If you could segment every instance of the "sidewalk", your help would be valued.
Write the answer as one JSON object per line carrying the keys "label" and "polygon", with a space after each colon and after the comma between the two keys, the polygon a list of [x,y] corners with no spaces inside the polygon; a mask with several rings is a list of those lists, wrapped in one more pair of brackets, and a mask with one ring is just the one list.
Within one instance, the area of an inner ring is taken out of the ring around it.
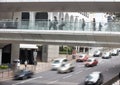
{"label": "sidewalk", "polygon": [[[31,70],[36,73],[37,73],[49,70],[51,65],[51,63],[49,62],[38,62],[36,66],[34,65],[27,65],[27,68],[26,69]],[[25,69],[25,67],[23,64],[21,64],[20,69]]]}

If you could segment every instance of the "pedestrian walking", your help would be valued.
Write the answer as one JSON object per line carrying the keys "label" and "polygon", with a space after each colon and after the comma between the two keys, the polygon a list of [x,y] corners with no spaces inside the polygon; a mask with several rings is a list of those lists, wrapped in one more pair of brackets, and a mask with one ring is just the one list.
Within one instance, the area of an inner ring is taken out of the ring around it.
{"label": "pedestrian walking", "polygon": [[50,31],[53,25],[52,21],[49,19],[48,22],[49,29]]}
{"label": "pedestrian walking", "polygon": [[53,25],[53,29],[56,30],[57,30],[57,27],[58,21],[56,16],[54,16]]}
{"label": "pedestrian walking", "polygon": [[101,31],[102,25],[100,21],[99,24],[99,31]]}
{"label": "pedestrian walking", "polygon": [[33,55],[34,61],[34,65],[37,65],[37,50],[35,50],[34,52],[33,50]]}
{"label": "pedestrian walking", "polygon": [[85,21],[83,17],[82,19],[82,29],[84,32],[85,28],[84,30],[85,26]]}
{"label": "pedestrian walking", "polygon": [[96,31],[96,22],[95,18],[93,18],[93,22],[92,23],[93,27],[93,31]]}
{"label": "pedestrian walking", "polygon": [[64,19],[62,17],[59,25],[59,30],[63,30],[63,28],[65,25]]}
{"label": "pedestrian walking", "polygon": [[16,30],[18,27],[18,18],[16,18],[15,21],[14,26]]}
{"label": "pedestrian walking", "polygon": [[27,68],[27,63],[28,65],[27,59],[24,63],[25,67],[26,70]]}

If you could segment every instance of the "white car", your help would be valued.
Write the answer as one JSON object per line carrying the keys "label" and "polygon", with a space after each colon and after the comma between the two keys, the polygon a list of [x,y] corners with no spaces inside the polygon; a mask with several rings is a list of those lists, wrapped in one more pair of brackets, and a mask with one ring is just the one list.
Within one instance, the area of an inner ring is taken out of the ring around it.
{"label": "white car", "polygon": [[105,52],[102,56],[103,59],[107,59],[111,58],[111,53],[109,52]]}
{"label": "white car", "polygon": [[99,51],[95,51],[93,55],[95,57],[100,57],[102,54],[102,52],[98,50]]}
{"label": "white car", "polygon": [[73,62],[67,62],[69,63],[65,63],[61,65],[58,69],[58,73],[66,73],[74,71],[75,66]]}
{"label": "white car", "polygon": [[100,72],[92,72],[92,73],[88,75],[85,79],[85,85],[101,85],[103,82],[103,74]]}
{"label": "white car", "polygon": [[68,60],[67,58],[56,58],[58,59],[54,59],[51,65],[51,70],[56,70],[63,64],[69,61]]}
{"label": "white car", "polygon": [[119,52],[118,51],[117,49],[113,49],[111,52],[112,57],[113,56],[117,56]]}

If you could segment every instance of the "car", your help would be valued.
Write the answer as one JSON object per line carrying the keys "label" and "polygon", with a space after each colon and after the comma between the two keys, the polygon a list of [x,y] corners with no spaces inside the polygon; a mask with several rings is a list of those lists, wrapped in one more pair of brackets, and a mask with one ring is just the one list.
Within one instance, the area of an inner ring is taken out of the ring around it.
{"label": "car", "polygon": [[98,71],[94,72],[93,72],[87,76],[86,75],[85,81],[85,85],[99,85],[103,84],[104,79],[103,78],[103,74],[100,72],[96,72]]}
{"label": "car", "polygon": [[95,66],[98,64],[98,60],[94,58],[88,58],[88,59],[85,63],[85,65],[86,67]]}
{"label": "car", "polygon": [[88,59],[88,55],[86,54],[82,54],[76,58],[76,62],[83,62],[87,60]]}
{"label": "car", "polygon": [[95,51],[93,55],[95,57],[100,57],[102,54],[102,52],[98,50],[99,51]]}
{"label": "car", "polygon": [[51,70],[57,70],[58,68],[59,67],[64,63],[68,62],[68,59],[66,58],[56,58],[58,59],[54,59],[51,65]]}
{"label": "car", "polygon": [[69,63],[65,63],[61,65],[58,69],[58,73],[66,73],[74,71],[75,66],[73,62],[67,62]]}
{"label": "car", "polygon": [[117,56],[119,53],[117,49],[113,49],[111,52],[112,57],[113,56]]}
{"label": "car", "polygon": [[103,53],[102,57],[103,59],[107,59],[111,58],[111,53],[110,52],[107,52]]}
{"label": "car", "polygon": [[24,79],[22,80],[29,78],[31,78],[34,74],[32,71],[24,69],[25,70],[19,70],[16,72],[15,73],[14,78],[15,80],[20,79]]}

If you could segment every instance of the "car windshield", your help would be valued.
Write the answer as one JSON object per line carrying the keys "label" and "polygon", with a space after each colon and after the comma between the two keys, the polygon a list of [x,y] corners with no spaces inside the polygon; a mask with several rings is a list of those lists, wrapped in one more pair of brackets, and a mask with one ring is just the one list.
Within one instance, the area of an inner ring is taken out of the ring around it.
{"label": "car windshield", "polygon": [[86,78],[89,80],[93,78],[93,76],[92,75],[88,75]]}
{"label": "car windshield", "polygon": [[78,56],[81,58],[84,56],[82,55]]}
{"label": "car windshield", "polygon": [[101,51],[95,51],[95,54],[99,53]]}
{"label": "car windshield", "polygon": [[88,58],[87,62],[91,62],[93,60],[89,59]]}
{"label": "car windshield", "polygon": [[59,60],[56,60],[52,62],[56,64],[59,63],[61,62]]}
{"label": "car windshield", "polygon": [[108,53],[104,53],[104,56],[108,56],[110,54]]}

